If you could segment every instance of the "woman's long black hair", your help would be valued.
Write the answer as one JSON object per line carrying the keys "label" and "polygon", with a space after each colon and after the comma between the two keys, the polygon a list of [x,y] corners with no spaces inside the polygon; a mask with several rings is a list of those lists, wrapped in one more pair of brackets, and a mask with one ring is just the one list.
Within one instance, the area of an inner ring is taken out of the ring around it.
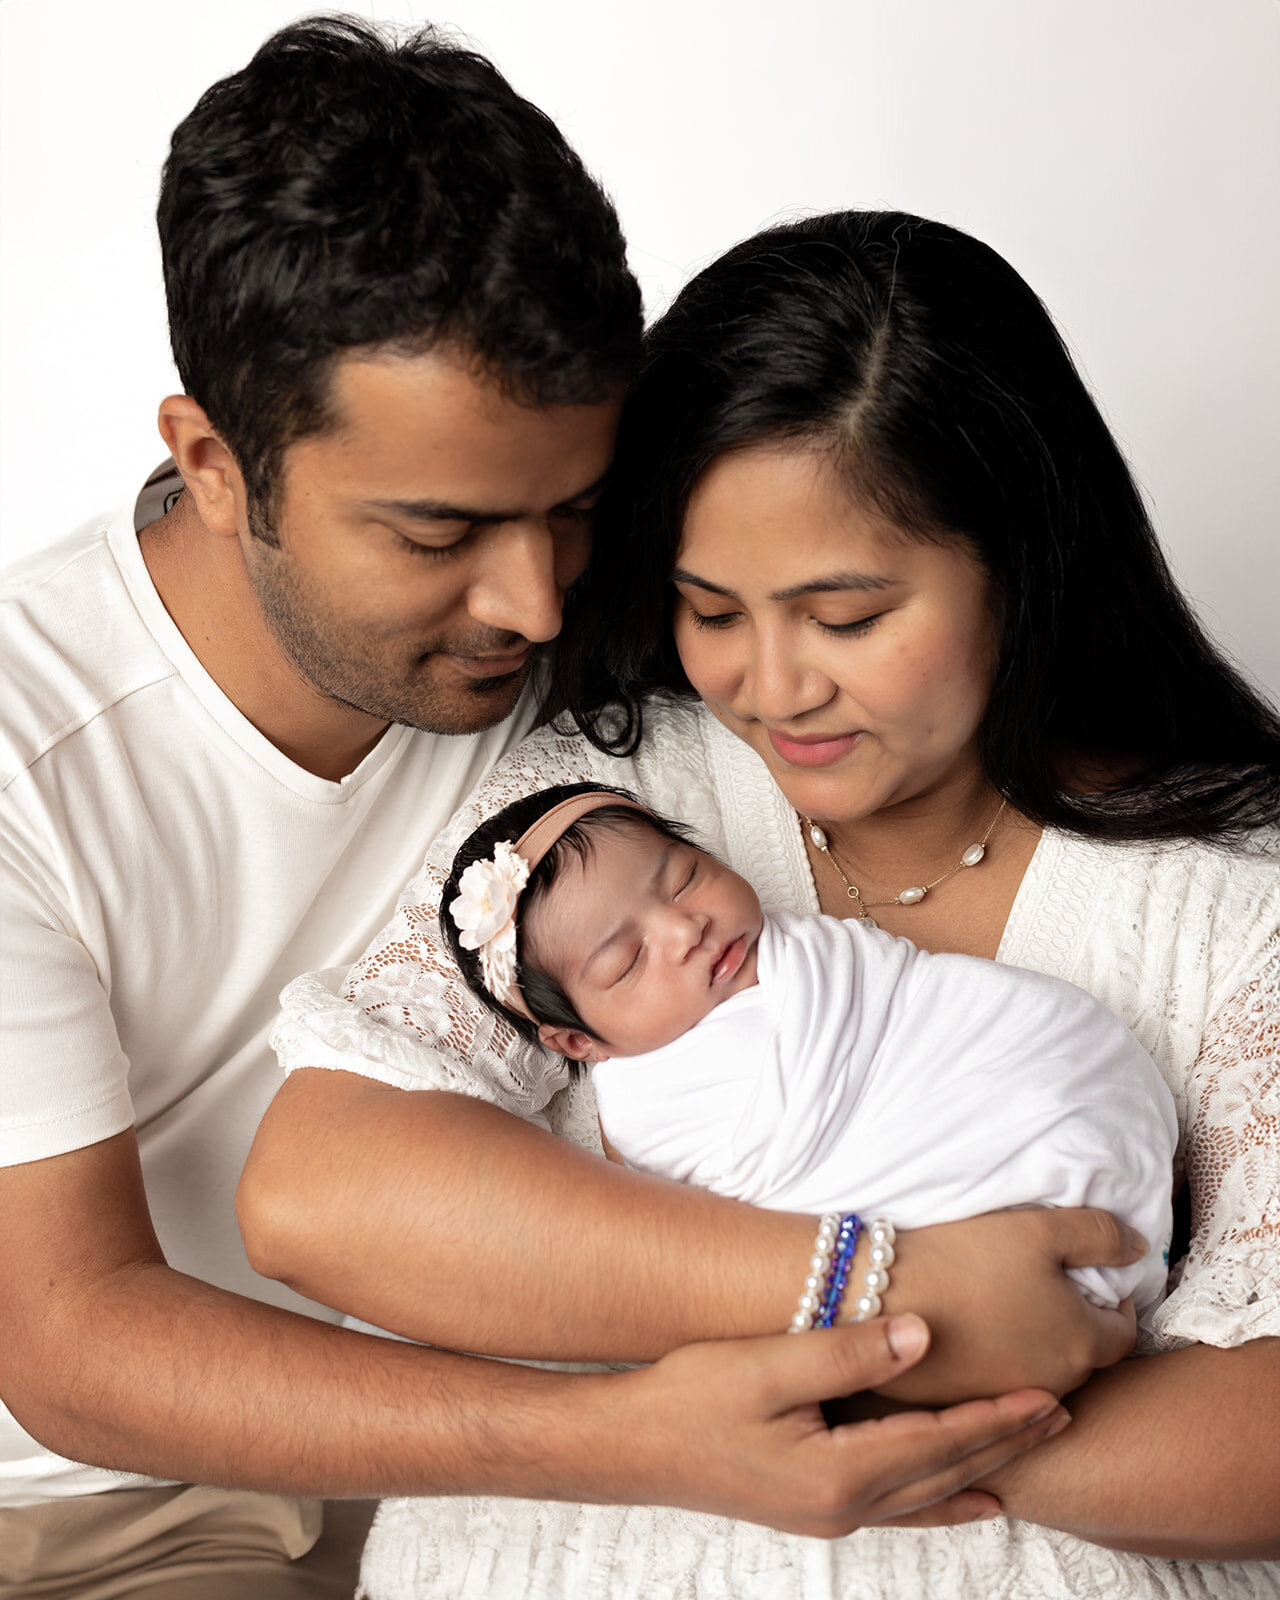
{"label": "woman's long black hair", "polygon": [[988,781],[1030,819],[1103,839],[1232,838],[1280,820],[1280,719],[1207,638],[1173,579],[1130,471],[1039,298],[997,253],[959,230],[901,213],[841,212],[774,228],[740,244],[695,277],[650,331],[641,373],[624,411],[617,461],[597,521],[596,548],[588,574],[570,595],[551,703],[603,749],[629,754],[641,736],[644,697],[658,691],[692,694],[673,645],[670,580],[690,492],[710,464],[727,451],[769,441],[829,449],[857,501],[918,538],[963,540],[993,580],[1003,620],[996,680],[979,739]]}

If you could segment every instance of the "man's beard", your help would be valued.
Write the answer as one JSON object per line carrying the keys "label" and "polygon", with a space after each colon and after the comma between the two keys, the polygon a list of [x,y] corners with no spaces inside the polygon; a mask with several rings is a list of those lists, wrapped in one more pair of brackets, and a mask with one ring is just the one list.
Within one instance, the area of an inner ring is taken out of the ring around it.
{"label": "man's beard", "polygon": [[521,636],[502,634],[415,642],[412,652],[392,654],[381,640],[382,654],[361,635],[359,627],[335,615],[327,605],[305,595],[288,557],[278,545],[254,541],[258,559],[249,565],[249,577],[269,628],[282,652],[306,681],[329,700],[371,716],[438,734],[457,735],[481,731],[497,724],[513,710],[530,668],[496,678],[464,679],[461,674],[448,674],[454,681],[442,687],[435,674],[449,669],[430,657],[514,655],[527,645]]}

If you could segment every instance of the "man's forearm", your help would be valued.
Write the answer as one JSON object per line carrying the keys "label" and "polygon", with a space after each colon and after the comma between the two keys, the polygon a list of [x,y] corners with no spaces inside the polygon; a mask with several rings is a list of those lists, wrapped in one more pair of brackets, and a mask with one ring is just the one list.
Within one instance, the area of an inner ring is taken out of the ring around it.
{"label": "man's forearm", "polygon": [[[482,1492],[681,1506],[760,1521],[795,1532],[841,1534],[870,1520],[907,1516],[961,1522],[994,1508],[989,1496],[962,1492],[972,1479],[994,1469],[1068,1419],[1044,1392],[1035,1388],[862,1430],[827,1429],[818,1401],[895,1380],[918,1361],[928,1345],[927,1329],[917,1318],[892,1318],[797,1339],[786,1336],[688,1346],[639,1371],[572,1377],[368,1337],[247,1300],[175,1271],[166,1264],[148,1211],[137,1142],[131,1129],[74,1151],[0,1170],[0,1395],[35,1439],[58,1453],[96,1465],[189,1481],[330,1495]],[[491,1299],[506,1292],[479,1238],[472,1260]],[[392,1253],[390,1271],[413,1271]]]}
{"label": "man's forearm", "polygon": [[31,1348],[6,1351],[5,1395],[17,1417],[40,1442],[72,1459],[184,1481],[330,1496],[493,1493],[575,1501],[678,1505],[817,1536],[841,1536],[869,1521],[964,1522],[995,1510],[989,1495],[964,1492],[968,1482],[1037,1444],[1068,1420],[1047,1394],[1033,1390],[951,1409],[892,1419],[891,1431],[828,1430],[814,1399],[887,1380],[919,1357],[925,1329],[911,1319],[832,1331],[825,1335],[689,1347],[651,1368],[618,1374],[568,1375],[423,1349],[334,1327],[241,1299],[147,1260],[98,1280],[82,1298],[64,1295],[39,1330],[41,1360]]}
{"label": "man's forearm", "polygon": [[1098,1544],[1155,1556],[1212,1559],[1259,1559],[1280,1557],[1280,1430],[1276,1426],[1280,1387],[1280,1341],[1268,1338],[1229,1351],[1199,1346],[1130,1361],[1098,1374],[1066,1402],[1075,1422],[1063,1435],[1002,1470],[987,1486],[1000,1496],[1007,1514],[1067,1531]]}
{"label": "man's forearm", "polygon": [[608,1474],[594,1431],[606,1438],[602,1379],[580,1379],[381,1340],[241,1298],[174,1271],[158,1261],[122,1268],[78,1298],[63,1298],[39,1331],[40,1348],[14,1363],[4,1398],[22,1425],[47,1447],[74,1460],[167,1478],[291,1493],[355,1496],[488,1491],[583,1497]]}

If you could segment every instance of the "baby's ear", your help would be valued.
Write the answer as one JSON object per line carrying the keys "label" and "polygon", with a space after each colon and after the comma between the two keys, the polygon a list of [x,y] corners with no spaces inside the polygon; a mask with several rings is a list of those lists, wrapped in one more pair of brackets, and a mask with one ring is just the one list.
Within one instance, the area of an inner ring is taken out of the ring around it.
{"label": "baby's ear", "polygon": [[608,1056],[597,1042],[581,1030],[547,1024],[540,1024],[538,1031],[540,1041],[549,1048],[573,1060],[597,1062],[607,1060]]}

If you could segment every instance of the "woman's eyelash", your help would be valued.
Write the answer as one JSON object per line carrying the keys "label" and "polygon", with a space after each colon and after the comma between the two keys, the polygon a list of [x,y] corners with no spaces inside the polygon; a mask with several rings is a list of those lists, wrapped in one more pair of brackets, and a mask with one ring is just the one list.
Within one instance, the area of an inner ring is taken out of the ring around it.
{"label": "woman's eyelash", "polygon": [[[883,617],[883,612],[872,616],[841,624],[828,623],[813,619],[817,627],[823,632],[834,636],[848,638],[867,632]],[[724,628],[737,619],[739,613],[726,613],[706,615],[691,609],[689,615],[692,622],[698,629],[711,631]]]}
{"label": "woman's eyelash", "polygon": [[849,637],[864,633],[874,626],[882,617],[884,613],[878,613],[871,616],[842,624],[831,624],[814,619],[820,630],[829,634],[844,637]]}

